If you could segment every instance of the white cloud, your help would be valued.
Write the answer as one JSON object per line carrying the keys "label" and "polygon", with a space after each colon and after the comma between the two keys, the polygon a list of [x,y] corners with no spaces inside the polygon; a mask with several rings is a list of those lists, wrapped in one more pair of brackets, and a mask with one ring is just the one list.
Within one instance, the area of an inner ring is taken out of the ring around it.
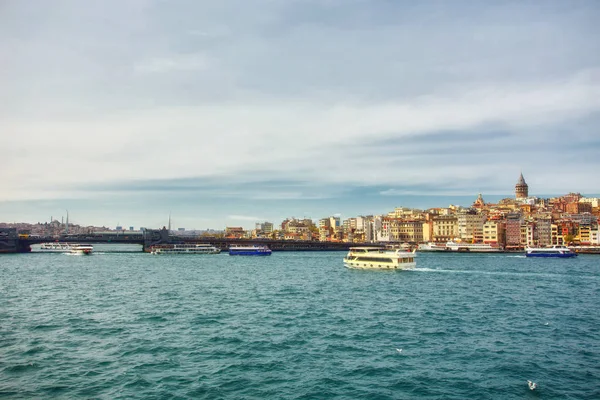
{"label": "white cloud", "polygon": [[[258,179],[277,173],[286,177],[318,183],[343,182],[366,184],[405,182],[409,184],[426,180],[436,183],[442,180],[475,172],[469,159],[462,160],[464,165],[448,165],[432,174],[434,167],[413,148],[410,152],[381,153],[381,148],[370,148],[371,143],[393,139],[399,143],[410,137],[442,131],[469,131],[488,124],[500,124],[519,138],[518,146],[535,146],[544,140],[544,129],[551,129],[553,125],[600,111],[600,82],[577,75],[569,79],[546,84],[509,87],[479,87],[463,93],[450,92],[403,102],[325,104],[309,99],[293,102],[272,100],[250,103],[217,104],[198,107],[161,108],[130,111],[100,118],[37,121],[11,120],[1,130],[13,132],[13,140],[5,144],[5,164],[11,173],[4,178],[3,199],[17,199],[37,186],[43,198],[46,190],[60,191],[61,186],[141,179],[164,179],[203,176],[236,180],[235,175],[256,171]],[[506,160],[499,159],[477,169],[484,174]],[[295,197],[303,192],[282,190],[272,196]],[[393,173],[399,159],[417,168],[400,167],[401,175]],[[51,174],[41,172],[52,169]]]}

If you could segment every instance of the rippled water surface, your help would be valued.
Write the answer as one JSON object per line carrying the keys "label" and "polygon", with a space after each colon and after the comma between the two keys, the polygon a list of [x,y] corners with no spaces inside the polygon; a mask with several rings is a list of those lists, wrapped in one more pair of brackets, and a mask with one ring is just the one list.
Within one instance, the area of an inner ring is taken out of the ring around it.
{"label": "rippled water surface", "polygon": [[[275,398],[295,399],[356,398],[391,399],[512,399],[535,398],[600,399],[600,256],[581,256],[574,259],[529,259],[513,255],[418,254],[418,270],[407,272],[345,270],[340,252],[274,253],[271,257],[189,256],[152,256],[141,253],[116,253],[99,251],[90,257],[59,254],[0,255],[0,398],[161,398],[252,399]],[[535,392],[528,390],[527,379],[539,383]]]}

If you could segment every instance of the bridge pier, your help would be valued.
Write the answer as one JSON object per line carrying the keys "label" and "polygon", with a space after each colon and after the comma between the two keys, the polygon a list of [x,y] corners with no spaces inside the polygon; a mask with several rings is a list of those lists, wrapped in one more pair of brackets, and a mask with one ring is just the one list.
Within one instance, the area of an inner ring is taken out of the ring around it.
{"label": "bridge pier", "polygon": [[170,242],[169,235],[169,231],[164,227],[160,230],[155,230],[147,229],[144,231],[144,235],[143,252],[150,252],[150,247],[154,245],[162,244],[166,244]]}
{"label": "bridge pier", "polygon": [[11,253],[26,252],[32,250],[27,243],[20,243],[16,228],[0,228],[0,253]]}

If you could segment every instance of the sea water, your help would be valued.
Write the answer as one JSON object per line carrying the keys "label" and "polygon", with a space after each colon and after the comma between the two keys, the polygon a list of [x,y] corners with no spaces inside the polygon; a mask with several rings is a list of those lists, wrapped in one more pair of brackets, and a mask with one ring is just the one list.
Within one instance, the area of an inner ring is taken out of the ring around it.
{"label": "sea water", "polygon": [[[319,399],[521,399],[525,398],[600,399],[600,256],[582,256],[572,259],[530,259],[514,254],[419,254],[415,271],[369,271],[344,269],[341,252],[275,252],[271,257],[231,257],[226,254],[186,256],[102,251],[89,256],[37,253],[0,256],[0,398],[28,398]],[[538,388],[531,392],[526,381],[536,381]]]}

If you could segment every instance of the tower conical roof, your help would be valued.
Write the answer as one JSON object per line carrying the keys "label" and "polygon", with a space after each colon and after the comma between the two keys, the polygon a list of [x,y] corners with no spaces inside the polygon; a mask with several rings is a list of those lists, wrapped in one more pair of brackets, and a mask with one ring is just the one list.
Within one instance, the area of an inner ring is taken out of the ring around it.
{"label": "tower conical roof", "polygon": [[524,179],[523,175],[521,172],[519,179],[517,183],[519,185],[526,185],[526,183]]}

